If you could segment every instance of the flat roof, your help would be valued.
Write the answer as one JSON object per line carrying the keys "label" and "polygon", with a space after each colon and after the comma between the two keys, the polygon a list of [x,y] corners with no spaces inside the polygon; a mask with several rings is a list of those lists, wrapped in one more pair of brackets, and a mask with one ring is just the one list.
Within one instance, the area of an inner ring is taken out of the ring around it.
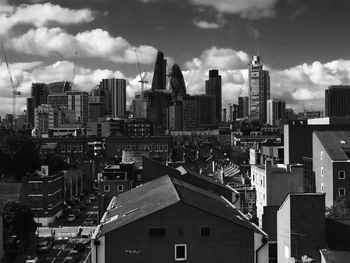
{"label": "flat roof", "polygon": [[350,160],[349,155],[350,157],[350,131],[314,131],[315,134],[321,143],[332,160],[342,161],[346,161]]}

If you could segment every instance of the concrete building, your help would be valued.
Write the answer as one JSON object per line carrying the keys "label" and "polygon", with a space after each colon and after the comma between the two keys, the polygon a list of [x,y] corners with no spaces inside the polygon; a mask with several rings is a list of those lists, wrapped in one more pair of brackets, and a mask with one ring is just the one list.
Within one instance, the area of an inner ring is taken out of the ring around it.
{"label": "concrete building", "polygon": [[249,97],[245,96],[247,97],[238,97],[238,118],[244,118],[249,116]]}
{"label": "concrete building", "polygon": [[209,70],[209,78],[205,83],[205,94],[215,96],[216,100],[216,118],[217,122],[221,122],[222,104],[222,84],[221,75],[219,75],[219,71],[215,69],[211,69],[213,70]]}
{"label": "concrete building", "polygon": [[286,110],[285,102],[281,100],[274,99],[271,99],[267,100],[267,119],[266,123],[273,126],[281,124],[285,119],[285,108]]}
{"label": "concrete building", "polygon": [[[277,215],[277,231],[278,261],[279,263],[300,262],[320,262],[321,259],[319,250],[326,247],[325,234],[325,209],[324,204],[326,195],[318,193],[290,193],[285,199],[278,210]],[[306,261],[306,259],[310,259],[310,261]]]}
{"label": "concrete building", "polygon": [[32,174],[24,176],[22,179],[22,198],[24,203],[29,206],[33,210],[34,216],[35,221],[43,226],[47,226],[54,221],[56,217],[58,217],[62,214],[63,204],[63,172],[59,172],[54,174],[49,174],[49,166],[42,166],[40,171],[37,171]]}
{"label": "concrete building", "polygon": [[152,83],[152,90],[165,90],[166,88],[166,71],[167,61],[168,60],[164,59],[164,53],[160,51],[158,51],[157,54],[154,71]]}
{"label": "concrete building", "polygon": [[214,257],[217,262],[257,262],[268,262],[268,256],[267,235],[253,224],[226,199],[216,194],[204,190],[169,176],[163,176],[125,193],[113,198],[92,237],[91,247],[92,251],[91,258],[93,263],[124,262],[175,262],[179,261],[199,263],[213,262]]}
{"label": "concrete building", "polygon": [[322,131],[324,132],[317,131],[313,133],[313,158],[312,156],[313,163],[313,170],[315,177],[316,192],[326,193],[326,207],[330,207],[333,206],[335,201],[341,199],[350,197],[350,131],[336,131],[332,132]]}
{"label": "concrete building", "polygon": [[126,111],[126,80],[124,79],[109,79],[109,88],[111,89],[112,101],[112,117],[114,118],[118,118],[125,117]]}
{"label": "concrete building", "polygon": [[[302,165],[291,165],[287,166],[279,165],[272,165],[272,161],[266,160],[264,165],[251,165],[251,184],[256,190],[256,197],[257,217],[259,221],[259,226],[263,228],[269,235],[271,240],[275,241],[276,239],[276,209],[271,209],[268,207],[279,207],[284,199],[289,193],[298,192],[303,192],[303,182]],[[264,220],[264,217],[270,218],[271,216],[275,220]],[[268,213],[267,209],[270,209],[271,215]]]}
{"label": "concrete building", "polygon": [[270,80],[269,71],[263,70],[263,66],[260,62],[260,56],[253,56],[252,62],[249,65],[249,115],[250,119],[254,120],[258,120],[262,124],[266,123],[266,115],[267,111],[266,110],[267,100],[270,99]]}
{"label": "concrete building", "polygon": [[350,86],[336,85],[335,86],[331,86],[326,90],[325,91],[325,116],[328,117],[350,117]]}
{"label": "concrete building", "polygon": [[303,157],[312,157],[312,133],[315,131],[329,131],[346,130],[350,130],[350,118],[321,118],[319,119],[301,120],[297,120],[291,121],[287,124],[284,125],[284,164],[303,163]]}

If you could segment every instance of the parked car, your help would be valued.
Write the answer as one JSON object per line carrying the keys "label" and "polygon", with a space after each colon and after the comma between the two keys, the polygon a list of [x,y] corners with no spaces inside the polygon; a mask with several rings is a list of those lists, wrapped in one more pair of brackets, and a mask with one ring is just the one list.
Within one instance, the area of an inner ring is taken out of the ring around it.
{"label": "parked car", "polygon": [[38,257],[35,255],[28,255],[27,260],[26,258],[25,263],[37,263],[38,261]]}
{"label": "parked car", "polygon": [[39,242],[37,249],[37,252],[40,253],[46,253],[52,249],[53,245],[53,241],[49,240],[46,240]]}
{"label": "parked car", "polygon": [[74,222],[76,219],[76,215],[72,213],[71,213],[67,215],[66,220],[68,222]]}

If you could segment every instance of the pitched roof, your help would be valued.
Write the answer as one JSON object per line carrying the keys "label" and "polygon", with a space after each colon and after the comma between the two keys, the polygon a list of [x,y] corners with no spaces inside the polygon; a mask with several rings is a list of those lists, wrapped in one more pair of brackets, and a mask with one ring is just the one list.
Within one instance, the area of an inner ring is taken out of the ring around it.
{"label": "pitched roof", "polygon": [[332,160],[342,161],[346,161],[350,159],[350,131],[315,131],[315,134],[321,143]]}
{"label": "pitched roof", "polygon": [[330,263],[346,263],[350,262],[350,252],[348,251],[332,251],[325,249],[321,249],[320,252],[323,257],[326,260],[323,262]]}
{"label": "pitched roof", "polygon": [[224,198],[216,194],[207,191],[182,181],[176,178],[171,178],[166,175],[149,182],[122,194],[117,197],[112,199],[109,211],[107,211],[96,233],[99,237],[113,230],[121,227],[177,203],[182,202],[197,209],[199,209],[220,218],[242,226],[256,232],[259,232],[265,235],[260,229],[253,224],[249,222],[247,218],[228,201]]}

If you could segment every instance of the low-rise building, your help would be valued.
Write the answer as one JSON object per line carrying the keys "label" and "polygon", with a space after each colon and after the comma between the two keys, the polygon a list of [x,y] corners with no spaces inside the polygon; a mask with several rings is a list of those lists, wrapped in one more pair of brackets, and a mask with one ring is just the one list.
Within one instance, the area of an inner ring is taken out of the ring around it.
{"label": "low-rise building", "polygon": [[333,206],[334,201],[350,197],[350,131],[318,131],[313,133],[313,171],[315,174],[315,178],[316,192],[326,193],[326,206],[329,207]]}
{"label": "low-rise building", "polygon": [[[325,195],[320,193],[292,193],[287,196],[277,212],[277,232],[278,262],[281,263],[289,263],[293,259],[297,262],[320,262],[321,260],[319,250],[326,247],[325,232],[325,209],[324,205],[325,199]],[[311,261],[301,261],[307,258]]]}
{"label": "low-rise building", "polygon": [[[265,207],[280,206],[285,197],[290,193],[295,192],[303,192],[303,180],[302,165],[290,165],[286,166],[282,165],[272,165],[271,161],[267,160],[264,165],[251,165],[251,180],[252,186],[254,186],[256,190],[256,199],[257,215],[259,222],[259,226],[261,227],[271,235],[271,240],[275,240],[276,226],[274,223],[277,220],[263,220],[264,217],[270,218],[271,217],[276,217],[276,209],[269,209]],[[269,211],[275,214],[273,215],[266,215]]]}
{"label": "low-rise building", "polygon": [[49,166],[42,166],[40,171],[35,172],[27,175],[22,178],[22,198],[24,203],[29,206],[33,210],[34,214],[34,220],[38,223],[44,226],[48,225],[54,221],[56,217],[58,217],[62,214],[63,206],[63,179],[64,173],[61,171],[54,174],[49,174]]}
{"label": "low-rise building", "polygon": [[253,224],[226,199],[216,194],[201,189],[177,179],[163,176],[125,193],[113,198],[99,225],[93,234],[91,243],[92,253],[91,258],[93,263],[124,262],[194,262],[203,263],[216,261],[221,262],[268,262],[268,239],[265,233]]}

